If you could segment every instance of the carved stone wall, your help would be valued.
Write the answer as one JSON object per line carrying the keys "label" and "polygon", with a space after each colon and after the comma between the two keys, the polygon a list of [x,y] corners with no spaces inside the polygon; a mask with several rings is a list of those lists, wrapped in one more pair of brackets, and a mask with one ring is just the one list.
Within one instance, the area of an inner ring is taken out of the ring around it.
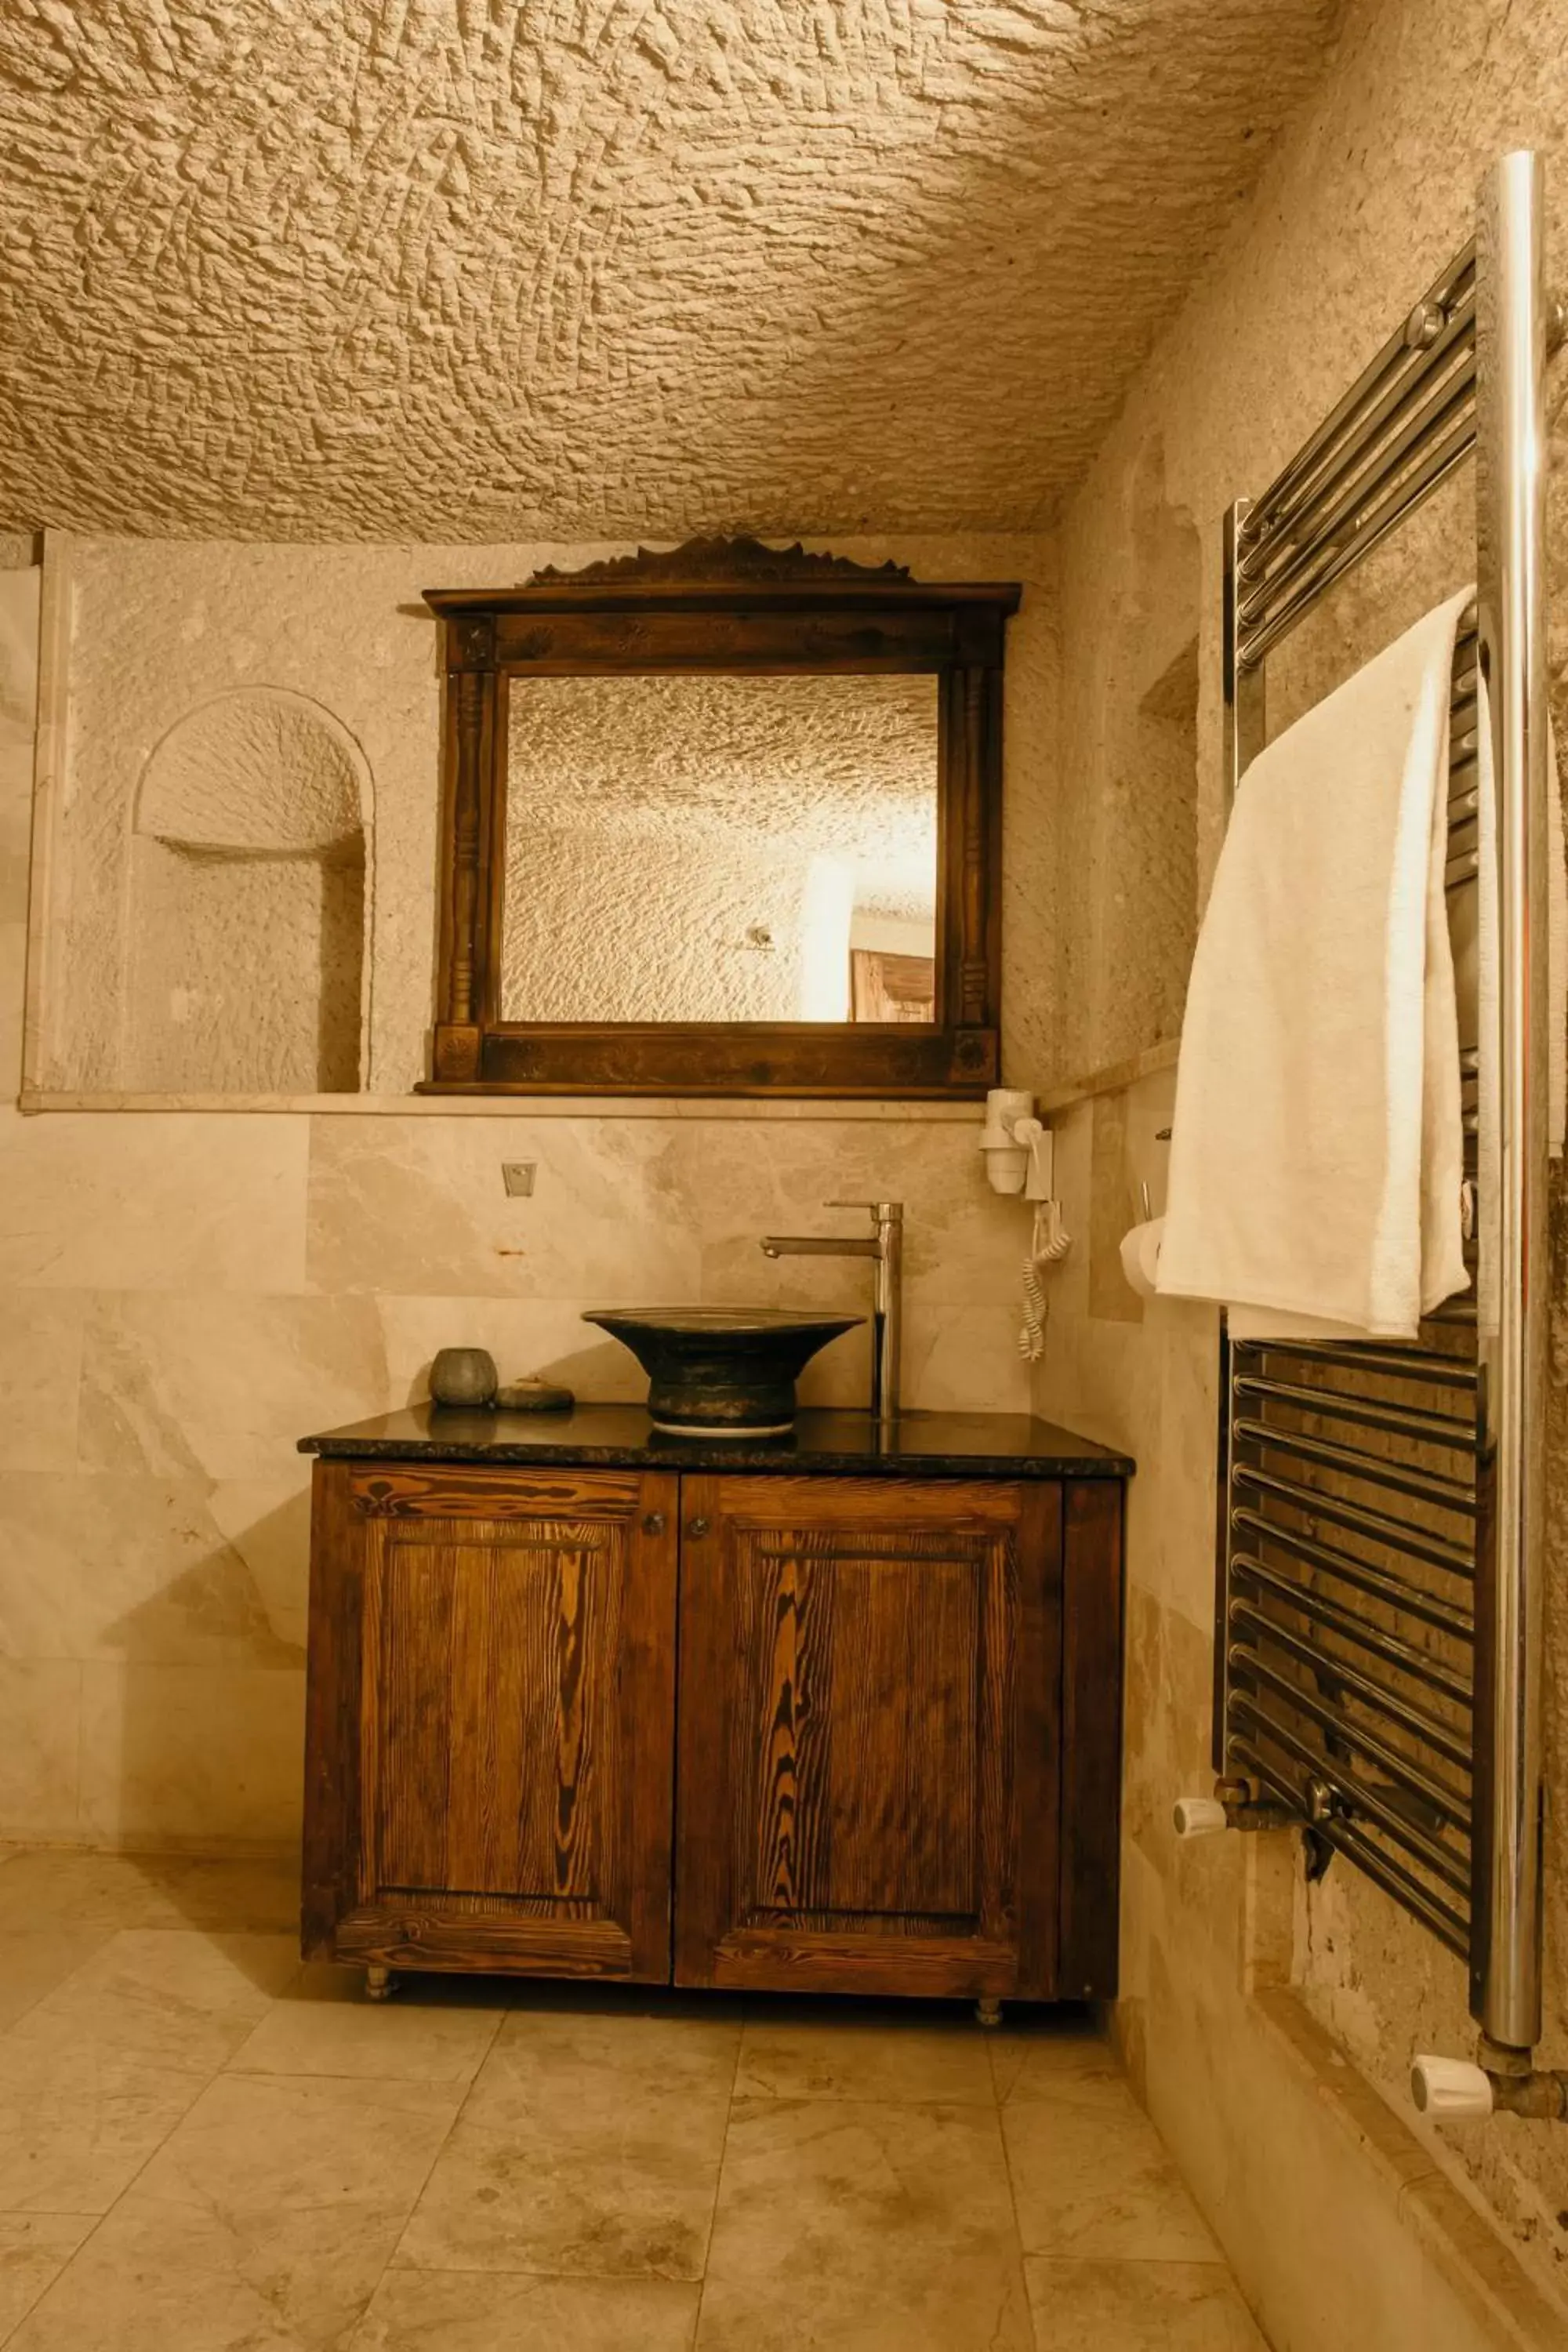
{"label": "carved stone wall", "polygon": [[[259,772],[299,769],[296,845],[328,857],[348,807],[336,751],[300,754],[301,732],[285,715],[300,701],[346,738],[374,781],[374,824],[367,833],[361,1083],[372,1094],[405,1094],[426,1075],[433,982],[441,697],[433,619],[418,599],[425,585],[485,587],[525,579],[552,561],[574,570],[603,546],[328,547],[50,538],[53,604],[69,621],[45,646],[43,689],[53,784],[37,812],[46,893],[41,951],[28,971],[39,1035],[35,1070],[45,1092],[125,1091],[133,863],[158,860],[134,825],[150,762],[178,761],[184,801],[202,737],[173,732],[203,709],[251,714],[235,756],[257,829],[275,823]],[[1008,633],[1004,805],[1004,1055],[1025,1084],[1046,1059],[1052,921],[1048,814],[1053,801],[1057,671],[1054,558],[1050,541],[1024,536],[843,541],[836,550],[873,563],[894,558],[927,580],[1023,580],[1026,596]],[[887,742],[902,740],[903,724],[879,724],[864,735],[856,761],[888,780]],[[331,1034],[342,1035],[354,985],[341,957]],[[302,905],[289,919],[307,960],[322,915]],[[155,970],[136,986],[168,992],[178,976]],[[216,853],[182,856],[188,881],[199,856],[211,881]],[[248,836],[235,833],[222,855],[245,851]],[[781,768],[773,800],[782,811],[787,778]],[[207,1092],[195,1078],[176,1091]]]}
{"label": "carved stone wall", "polygon": [[[1058,1283],[1039,1406],[1128,1448],[1142,1465],[1131,1490],[1121,2032],[1155,2116],[1216,2223],[1271,2339],[1292,2347],[1375,2346],[1378,2352],[1559,2340],[1504,2317],[1507,2284],[1468,2201],[1479,2200],[1559,2298],[1568,2290],[1568,2134],[1505,2119],[1426,2131],[1425,2149],[1404,2140],[1396,2189],[1384,2138],[1353,2116],[1415,2123],[1405,2078],[1414,2051],[1468,2053],[1472,2042],[1464,1969],[1368,1881],[1341,1862],[1309,1893],[1287,1843],[1232,1838],[1183,1847],[1171,1833],[1172,1798],[1210,1785],[1217,1320],[1207,1308],[1119,1294],[1114,1244],[1145,1180],[1162,1207],[1171,1074],[1073,1110],[1058,1145],[1071,1229],[1114,1187],[1084,1274]],[[1535,144],[1546,157],[1549,252],[1560,278],[1568,245],[1568,65],[1560,11],[1451,0],[1352,0],[1328,79],[1302,111],[1223,257],[1158,348],[1062,523],[1065,821],[1087,825],[1107,789],[1105,768],[1072,749],[1095,744],[1100,649],[1160,576],[1139,531],[1139,473],[1159,446],[1167,506],[1194,527],[1201,557],[1196,818],[1199,896],[1207,888],[1222,835],[1220,654],[1221,517],[1234,499],[1260,494],[1472,231],[1479,177],[1510,146]],[[1278,729],[1473,573],[1469,468],[1409,527],[1394,535],[1268,665],[1269,728]],[[1568,1213],[1560,1186],[1553,1210],[1551,1570],[1544,2063],[1568,2063],[1568,1741],[1561,1697],[1568,1676]],[[1560,728],[1568,710],[1568,464],[1558,464],[1552,495],[1550,633]],[[1433,2257],[1442,2214],[1473,2266],[1468,2319]],[[1091,876],[1087,908],[1064,910],[1086,952],[1121,882],[1110,866]],[[1259,1980],[1290,1987],[1301,2037],[1288,2049],[1256,1992]],[[1568,362],[1553,370],[1554,458],[1568,460]],[[1315,2031],[1325,2053],[1314,2084],[1302,2054]],[[1158,920],[1158,889],[1139,898]]]}

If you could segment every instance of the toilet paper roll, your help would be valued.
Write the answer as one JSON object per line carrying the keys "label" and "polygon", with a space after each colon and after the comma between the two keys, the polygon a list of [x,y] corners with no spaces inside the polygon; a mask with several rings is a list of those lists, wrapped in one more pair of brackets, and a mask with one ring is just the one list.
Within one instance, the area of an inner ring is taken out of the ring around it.
{"label": "toilet paper roll", "polygon": [[1121,1244],[1121,1258],[1125,1276],[1131,1287],[1142,1297],[1155,1295],[1157,1270],[1164,1222],[1163,1216],[1133,1226],[1124,1236]]}

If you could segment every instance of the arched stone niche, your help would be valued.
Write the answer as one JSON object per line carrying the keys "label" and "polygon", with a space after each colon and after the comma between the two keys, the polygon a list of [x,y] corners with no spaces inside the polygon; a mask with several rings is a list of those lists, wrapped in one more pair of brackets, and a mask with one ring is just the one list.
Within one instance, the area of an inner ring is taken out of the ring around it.
{"label": "arched stone niche", "polygon": [[365,970],[366,847],[372,804],[370,771],[354,740],[323,705],[282,688],[249,688],[225,692],[186,711],[152,751],[133,804],[125,955],[123,1082],[139,1092],[353,1092],[361,1084]]}

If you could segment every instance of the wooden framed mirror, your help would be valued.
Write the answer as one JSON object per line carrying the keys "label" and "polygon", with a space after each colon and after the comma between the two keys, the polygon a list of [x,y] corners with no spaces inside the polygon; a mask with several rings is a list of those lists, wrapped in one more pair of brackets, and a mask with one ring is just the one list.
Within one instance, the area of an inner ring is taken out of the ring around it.
{"label": "wooden framed mirror", "polygon": [[446,685],[437,1014],[429,1091],[937,1097],[981,1095],[998,1076],[1002,693],[1005,623],[1021,600],[1018,583],[919,583],[904,570],[742,541],[707,541],[537,576],[516,589],[425,592],[441,624]]}

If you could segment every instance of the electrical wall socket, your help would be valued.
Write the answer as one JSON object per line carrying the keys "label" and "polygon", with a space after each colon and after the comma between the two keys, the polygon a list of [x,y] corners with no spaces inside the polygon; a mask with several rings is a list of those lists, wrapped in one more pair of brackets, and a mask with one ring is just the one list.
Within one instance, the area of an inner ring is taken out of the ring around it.
{"label": "electrical wall socket", "polygon": [[531,1197],[534,1192],[537,1162],[511,1162],[502,1164],[501,1170],[505,1190],[509,1196],[516,1198]]}

